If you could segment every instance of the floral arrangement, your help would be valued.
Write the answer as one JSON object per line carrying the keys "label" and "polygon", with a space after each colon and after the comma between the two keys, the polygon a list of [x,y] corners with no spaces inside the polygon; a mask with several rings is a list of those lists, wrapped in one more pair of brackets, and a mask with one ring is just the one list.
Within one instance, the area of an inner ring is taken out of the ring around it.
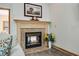
{"label": "floral arrangement", "polygon": [[48,41],[48,33],[45,33],[44,38],[45,41]]}
{"label": "floral arrangement", "polygon": [[54,42],[56,37],[54,36],[56,36],[55,33],[49,33],[51,34],[46,33],[44,37],[45,42],[46,41],[49,41]]}

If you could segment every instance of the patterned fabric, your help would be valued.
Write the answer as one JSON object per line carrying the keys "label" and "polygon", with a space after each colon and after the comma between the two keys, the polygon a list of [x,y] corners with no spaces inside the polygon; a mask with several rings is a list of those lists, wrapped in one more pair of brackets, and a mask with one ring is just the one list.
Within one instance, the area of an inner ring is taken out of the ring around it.
{"label": "patterned fabric", "polygon": [[[3,35],[3,34],[1,35],[0,36],[0,56],[9,56],[10,54],[11,47],[12,41],[12,36],[10,35],[6,36],[8,35],[6,34]],[[2,38],[2,35],[4,36]],[[4,37],[5,37],[5,38],[4,39]]]}
{"label": "patterned fabric", "polygon": [[0,56],[8,56],[9,54],[8,53],[8,49],[6,48],[0,48]]}

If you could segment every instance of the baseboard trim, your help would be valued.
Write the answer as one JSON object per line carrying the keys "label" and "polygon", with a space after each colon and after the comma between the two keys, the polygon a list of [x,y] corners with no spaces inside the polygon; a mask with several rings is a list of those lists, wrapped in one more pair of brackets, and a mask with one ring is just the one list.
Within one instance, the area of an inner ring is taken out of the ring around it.
{"label": "baseboard trim", "polygon": [[76,54],[72,52],[66,50],[62,48],[55,45],[53,45],[53,48],[58,49],[56,50],[60,51],[65,54],[71,56],[69,55],[74,56],[79,56],[79,55]]}

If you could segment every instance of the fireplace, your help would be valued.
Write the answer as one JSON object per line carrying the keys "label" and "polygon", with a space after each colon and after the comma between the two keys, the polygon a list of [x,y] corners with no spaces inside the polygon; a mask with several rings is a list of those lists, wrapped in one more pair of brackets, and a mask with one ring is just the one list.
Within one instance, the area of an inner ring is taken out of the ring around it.
{"label": "fireplace", "polygon": [[25,48],[28,49],[26,48],[31,48],[38,47],[42,45],[42,39],[41,41],[42,35],[42,33],[40,32],[25,32]]}
{"label": "fireplace", "polygon": [[[38,52],[41,51],[47,50],[48,49],[47,45],[43,39],[44,38],[44,34],[47,33],[48,33],[48,25],[51,23],[48,21],[35,21],[21,20],[22,19],[18,20],[20,19],[15,19],[16,25],[17,35],[17,39],[23,50],[25,54]],[[32,34],[33,33],[35,32],[35,33],[40,32],[42,33],[40,33],[41,35],[38,34],[38,37],[37,34]],[[30,40],[28,41],[26,40],[31,39],[35,38],[33,41],[31,40],[32,42],[31,44]],[[29,34],[30,32],[31,34]],[[37,41],[36,39],[37,37]],[[41,39],[38,39],[39,38]],[[34,42],[34,43],[33,44],[33,42]],[[27,43],[28,43],[28,44],[27,45]],[[37,43],[38,43],[38,44],[37,45]],[[36,48],[33,48],[34,47]]]}

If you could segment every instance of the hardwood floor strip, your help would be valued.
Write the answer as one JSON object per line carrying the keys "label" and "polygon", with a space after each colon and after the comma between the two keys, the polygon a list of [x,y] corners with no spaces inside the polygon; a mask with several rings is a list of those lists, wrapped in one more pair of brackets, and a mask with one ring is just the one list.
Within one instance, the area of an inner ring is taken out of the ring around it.
{"label": "hardwood floor strip", "polygon": [[71,56],[69,55],[74,56],[79,56],[79,55],[76,54],[71,52],[59,47],[54,45],[53,48],[54,48],[65,54]]}

